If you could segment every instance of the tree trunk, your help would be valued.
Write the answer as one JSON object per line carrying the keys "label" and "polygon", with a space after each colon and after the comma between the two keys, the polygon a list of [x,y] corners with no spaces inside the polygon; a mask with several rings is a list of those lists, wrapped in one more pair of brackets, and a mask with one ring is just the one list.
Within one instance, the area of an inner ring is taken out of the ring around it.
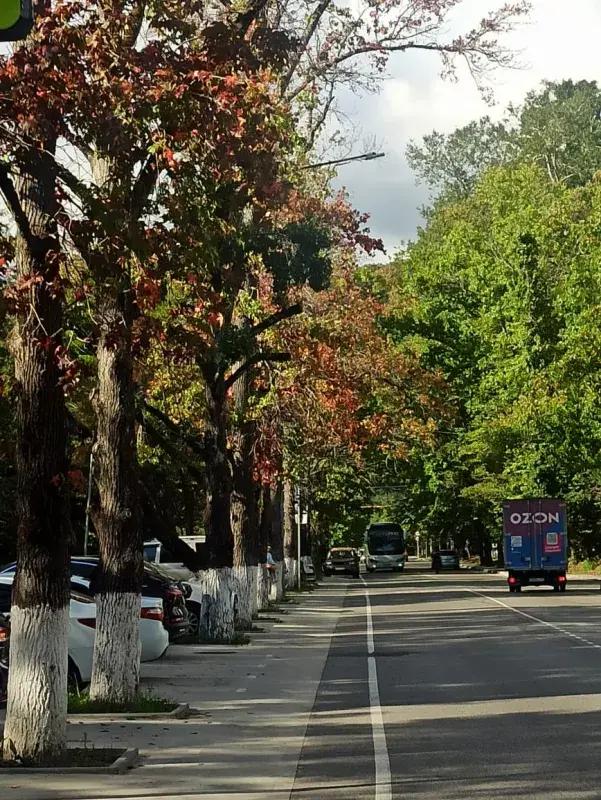
{"label": "tree trunk", "polygon": [[207,492],[205,513],[206,539],[209,567],[216,569],[233,567],[233,542],[230,517],[232,482],[231,471],[228,458],[226,396],[224,381],[218,374],[217,366],[204,368],[207,408],[207,427],[205,435],[206,456],[205,461]]}
{"label": "tree trunk", "polygon": [[138,492],[135,427],[135,401],[131,352],[131,336],[127,313],[118,297],[106,297],[100,309],[100,332],[97,350],[98,387],[94,400],[97,419],[97,436],[95,465],[98,496],[93,514],[100,552],[99,566],[93,582],[97,606],[97,620],[93,671],[90,692],[91,698],[123,702],[130,700],[138,690],[140,646],[139,633],[140,601],[143,561]]}
{"label": "tree trunk", "polygon": [[297,571],[299,567],[297,559],[297,534],[295,522],[295,511],[294,488],[292,483],[288,480],[284,482],[283,493],[283,518],[284,540],[284,557],[287,571],[285,585],[287,589],[295,588],[297,584]]}
{"label": "tree trunk", "polygon": [[205,511],[206,545],[205,551],[209,568],[203,572],[201,578],[204,588],[206,602],[203,609],[201,627],[204,635],[208,640],[231,641],[235,632],[235,608],[237,579],[232,570],[233,562],[233,541],[230,516],[232,483],[231,469],[228,457],[226,396],[225,385],[216,364],[202,364],[203,376],[205,380],[207,408],[207,427],[205,435],[206,504]]}
{"label": "tree trunk", "polygon": [[273,557],[276,563],[276,576],[272,583],[270,594],[270,598],[278,602],[284,597],[284,545],[283,522],[283,510],[282,491],[281,487],[271,488],[272,523],[270,543]]}
{"label": "tree trunk", "polygon": [[[17,547],[17,568],[13,589],[11,623],[11,644],[7,715],[4,730],[4,757],[39,760],[58,755],[66,745],[67,644],[69,617],[69,575],[66,440],[66,415],[59,361],[62,324],[62,301],[58,279],[58,245],[55,235],[55,176],[52,156],[40,151],[28,157],[16,187],[25,222],[20,224],[16,245],[17,275],[23,281],[35,278],[22,297],[26,304],[17,319],[11,343],[15,364],[17,497],[18,532]],[[51,153],[54,146],[46,141],[46,152]]]}
{"label": "tree trunk", "polygon": [[257,573],[252,569],[258,565],[258,530],[259,524],[257,487],[253,477],[253,452],[256,436],[256,426],[253,421],[246,419],[249,376],[246,372],[234,385],[235,420],[237,424],[232,436],[232,460],[233,474],[231,504],[231,523],[234,549],[233,559],[240,586],[237,627],[242,630],[250,630],[252,626],[252,619],[256,593],[254,582]]}

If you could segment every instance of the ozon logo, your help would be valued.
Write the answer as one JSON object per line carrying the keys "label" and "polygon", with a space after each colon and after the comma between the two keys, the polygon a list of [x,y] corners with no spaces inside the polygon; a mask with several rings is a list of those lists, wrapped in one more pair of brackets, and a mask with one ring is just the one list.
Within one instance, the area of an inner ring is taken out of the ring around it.
{"label": "ozon logo", "polygon": [[550,523],[560,523],[560,512],[529,512],[525,512],[515,513],[511,513],[510,520],[512,524],[528,524],[535,523],[539,524]]}

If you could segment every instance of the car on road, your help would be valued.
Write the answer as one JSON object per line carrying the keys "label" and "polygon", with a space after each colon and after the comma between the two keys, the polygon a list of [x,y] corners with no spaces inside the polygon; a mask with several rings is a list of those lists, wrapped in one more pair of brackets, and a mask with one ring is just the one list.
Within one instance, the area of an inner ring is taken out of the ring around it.
{"label": "car on road", "polygon": [[456,570],[460,569],[460,559],[457,550],[447,549],[435,551],[432,555],[432,570],[438,572],[444,569],[449,569]]}
{"label": "car on road", "polygon": [[355,578],[359,578],[360,571],[359,566],[360,561],[358,552],[353,548],[349,547],[333,548],[329,551],[323,567],[324,575],[328,576],[334,574],[348,574]]}

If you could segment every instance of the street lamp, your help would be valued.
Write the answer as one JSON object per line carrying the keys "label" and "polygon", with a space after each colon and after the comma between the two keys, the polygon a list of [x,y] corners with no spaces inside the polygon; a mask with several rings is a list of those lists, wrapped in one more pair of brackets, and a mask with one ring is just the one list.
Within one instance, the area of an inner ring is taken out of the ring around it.
{"label": "street lamp", "polygon": [[0,41],[9,42],[25,39],[33,27],[34,17],[32,0],[0,0]]}
{"label": "street lamp", "polygon": [[303,169],[314,169],[322,167],[337,165],[341,165],[357,161],[369,161],[385,157],[385,153],[381,152],[370,152],[364,154],[326,161],[313,164],[306,165],[300,168]]}

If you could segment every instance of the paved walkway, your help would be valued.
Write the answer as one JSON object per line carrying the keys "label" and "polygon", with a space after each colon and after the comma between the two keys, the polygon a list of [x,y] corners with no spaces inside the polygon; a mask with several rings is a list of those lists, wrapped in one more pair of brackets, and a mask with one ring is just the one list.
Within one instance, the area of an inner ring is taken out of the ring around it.
{"label": "paved walkway", "polygon": [[257,623],[265,632],[251,634],[252,644],[238,647],[174,645],[160,661],[142,665],[143,685],[157,694],[188,703],[197,711],[188,720],[158,720],[120,719],[105,725],[87,718],[69,724],[69,738],[73,743],[85,739],[98,747],[136,746],[143,756],[143,766],[123,776],[65,775],[0,775],[0,797],[15,800],[89,800],[119,798],[148,800],[200,798],[204,799],[289,800],[305,734],[336,623],[340,617],[347,588],[342,582],[319,588],[315,593],[302,595],[295,602],[282,605],[283,613],[268,612],[281,622],[263,621]]}

